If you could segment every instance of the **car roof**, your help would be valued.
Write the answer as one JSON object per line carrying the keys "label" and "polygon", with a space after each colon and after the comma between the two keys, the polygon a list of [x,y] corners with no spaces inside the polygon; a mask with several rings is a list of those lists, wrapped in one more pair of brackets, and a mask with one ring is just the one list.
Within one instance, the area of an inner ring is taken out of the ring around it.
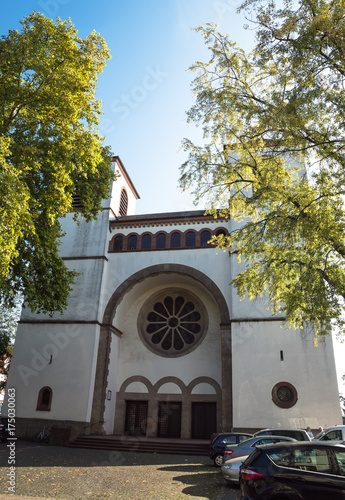
{"label": "car roof", "polygon": [[341,444],[330,444],[326,441],[318,442],[320,441],[296,441],[294,442],[290,442],[286,443],[280,442],[271,444],[259,445],[258,448],[266,451],[268,449],[280,449],[278,448],[292,449],[302,447],[322,448],[324,447],[338,448],[343,451],[345,446]]}
{"label": "car roof", "polygon": [[335,426],[329,427],[324,429],[322,432],[326,432],[331,430],[344,429],[345,429],[345,425],[337,425]]}
{"label": "car roof", "polygon": [[299,428],[265,428],[260,430],[255,433],[256,435],[258,432],[269,431],[298,431],[307,432],[303,429]]}
{"label": "car roof", "polygon": [[[285,441],[292,442],[298,442],[295,439],[288,436],[283,436],[273,435],[275,436],[269,435],[262,435],[258,436],[255,436],[251,437],[244,441],[243,441],[237,445],[236,446],[243,446],[249,442],[257,441],[255,440],[270,439],[275,439],[273,440],[281,439]],[[235,445],[227,445],[227,448],[232,448],[230,447]]]}
{"label": "car roof", "polygon": [[243,435],[251,437],[254,437],[253,434],[245,432],[222,432],[217,435],[217,437],[222,436],[235,435],[233,436],[239,435]]}

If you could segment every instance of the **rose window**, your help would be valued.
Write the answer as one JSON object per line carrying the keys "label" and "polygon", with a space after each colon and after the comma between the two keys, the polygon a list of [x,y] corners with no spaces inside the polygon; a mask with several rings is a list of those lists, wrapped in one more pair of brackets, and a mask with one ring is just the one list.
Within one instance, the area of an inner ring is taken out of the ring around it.
{"label": "rose window", "polygon": [[201,341],[205,332],[205,321],[206,313],[203,306],[198,299],[190,294],[173,292],[165,294],[157,296],[144,305],[141,317],[141,336],[150,349],[163,355],[168,356],[176,356],[184,354],[195,348],[197,344]]}
{"label": "rose window", "polygon": [[279,382],[273,387],[272,392],[272,400],[278,407],[283,408],[290,408],[295,405],[298,399],[297,389],[291,383],[285,382]]}

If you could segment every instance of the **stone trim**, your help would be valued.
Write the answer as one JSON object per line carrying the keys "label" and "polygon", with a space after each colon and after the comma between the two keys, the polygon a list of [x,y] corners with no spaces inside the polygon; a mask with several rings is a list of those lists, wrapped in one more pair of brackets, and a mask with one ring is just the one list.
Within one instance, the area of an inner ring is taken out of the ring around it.
{"label": "stone trim", "polygon": [[66,257],[62,257],[60,258],[64,261],[68,261],[89,260],[104,260],[108,262],[109,261],[108,257],[107,257],[103,255],[99,256],[82,256]]}
{"label": "stone trim", "polygon": [[91,418],[91,423],[95,423],[91,434],[104,434],[104,417],[106,396],[107,382],[109,371],[111,337],[112,333],[110,329],[103,326],[100,330],[95,380]]}

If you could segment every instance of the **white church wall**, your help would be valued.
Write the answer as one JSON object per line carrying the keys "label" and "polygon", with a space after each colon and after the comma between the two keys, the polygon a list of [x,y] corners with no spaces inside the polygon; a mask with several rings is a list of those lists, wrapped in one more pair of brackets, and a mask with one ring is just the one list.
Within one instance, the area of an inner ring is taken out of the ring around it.
{"label": "white church wall", "polygon": [[[16,388],[16,413],[22,418],[30,418],[69,421],[90,421],[96,363],[96,358],[99,335],[98,328],[93,325],[76,325],[36,324],[33,332],[31,324],[19,324],[7,386]],[[36,410],[38,395],[41,388],[47,386],[53,390],[52,402],[50,411],[40,411]]]}
{"label": "white church wall", "polygon": [[[233,393],[234,427],[250,428],[283,427],[293,426],[318,428],[320,425],[324,427],[341,423],[338,393],[331,338],[315,347],[313,343],[313,335],[305,331],[286,330],[279,322],[237,323],[232,324],[233,352]],[[272,400],[272,389],[278,382],[288,382],[297,389],[298,399],[293,408],[279,408]]]}
{"label": "white church wall", "polygon": [[[269,303],[265,295],[261,297],[259,296],[255,299],[250,300],[246,297],[242,299],[238,295],[235,287],[231,287],[230,316],[232,320],[244,318],[249,319],[269,318],[272,316],[270,310],[268,309]],[[231,262],[231,273],[230,282],[241,272],[245,270],[246,265],[243,261],[239,262],[236,253],[230,256]]]}
{"label": "white church wall", "polygon": [[[159,251],[124,253],[116,253],[108,254],[109,261],[106,267],[106,276],[104,286],[107,291],[108,297],[108,301],[112,294],[120,285],[137,272],[149,267],[161,264],[181,264],[201,272],[216,283],[218,287],[223,294],[225,299],[229,300],[230,288],[229,284],[231,279],[229,267],[229,257],[227,253],[219,252],[210,248],[208,249],[182,250],[176,251],[171,250]],[[166,282],[165,274],[162,272],[162,279]],[[102,301],[106,306],[107,300]],[[119,327],[115,322],[114,326]]]}
{"label": "white church wall", "polygon": [[[99,303],[101,292],[103,273],[104,259],[83,259],[77,260],[65,261],[66,267],[75,270],[79,273],[75,278],[75,282],[70,293],[67,307],[64,311],[63,317],[64,321],[98,321],[102,312],[99,308]],[[62,317],[60,313],[56,313],[52,316],[43,313],[38,316],[32,313],[28,307],[22,310],[21,320],[30,320],[35,319],[51,321],[52,319],[59,321]]]}
{"label": "white church wall", "polygon": [[74,213],[67,214],[61,221],[62,230],[67,234],[62,240],[59,250],[61,257],[91,257],[104,255],[108,248],[108,243],[107,238],[108,232],[109,210],[104,210],[98,214],[97,220],[93,220],[86,222],[84,218],[80,216],[77,218],[78,223],[73,219]]}

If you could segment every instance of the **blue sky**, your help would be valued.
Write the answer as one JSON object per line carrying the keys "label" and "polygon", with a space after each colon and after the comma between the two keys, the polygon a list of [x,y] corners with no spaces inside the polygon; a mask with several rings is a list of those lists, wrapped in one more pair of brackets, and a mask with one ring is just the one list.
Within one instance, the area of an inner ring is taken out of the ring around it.
{"label": "blue sky", "polygon": [[[250,49],[253,39],[253,33],[242,28],[246,21],[243,16],[235,13],[240,2],[233,0],[17,0],[13,2],[3,2],[0,20],[0,34],[6,35],[9,29],[20,29],[19,21],[34,10],[52,18],[70,19],[83,38],[96,29],[106,41],[112,56],[99,80],[97,96],[103,103],[103,114],[100,124],[100,129],[115,155],[120,156],[140,195],[136,209],[137,214],[189,210],[202,207],[195,207],[189,194],[182,194],[178,189],[179,168],[186,158],[180,147],[183,137],[201,141],[200,130],[186,123],[186,111],[194,104],[190,86],[194,74],[186,70],[197,60],[206,60],[207,52],[200,34],[195,33],[192,29],[208,22],[217,23],[220,31],[227,33],[245,49]],[[345,346],[336,341],[336,356],[339,374],[344,374]],[[345,394],[345,387],[341,382],[341,389]]]}
{"label": "blue sky", "polygon": [[249,33],[243,29],[244,19],[235,12],[239,2],[231,0],[97,0],[19,0],[3,4],[0,25],[0,34],[7,34],[8,30],[20,28],[19,20],[36,10],[51,18],[71,19],[82,38],[96,29],[106,41],[112,56],[99,80],[97,96],[103,103],[103,116],[100,123],[100,129],[115,155],[120,156],[140,195],[137,205],[137,213],[167,212],[194,209],[191,196],[181,194],[178,188],[179,168],[187,156],[180,150],[183,137],[194,139],[200,135],[200,130],[186,123],[186,112],[193,103],[190,85],[194,73],[186,71],[196,60],[206,59],[207,53],[202,37],[191,29],[207,22],[216,22],[222,31],[229,33],[242,44],[248,43]]}

